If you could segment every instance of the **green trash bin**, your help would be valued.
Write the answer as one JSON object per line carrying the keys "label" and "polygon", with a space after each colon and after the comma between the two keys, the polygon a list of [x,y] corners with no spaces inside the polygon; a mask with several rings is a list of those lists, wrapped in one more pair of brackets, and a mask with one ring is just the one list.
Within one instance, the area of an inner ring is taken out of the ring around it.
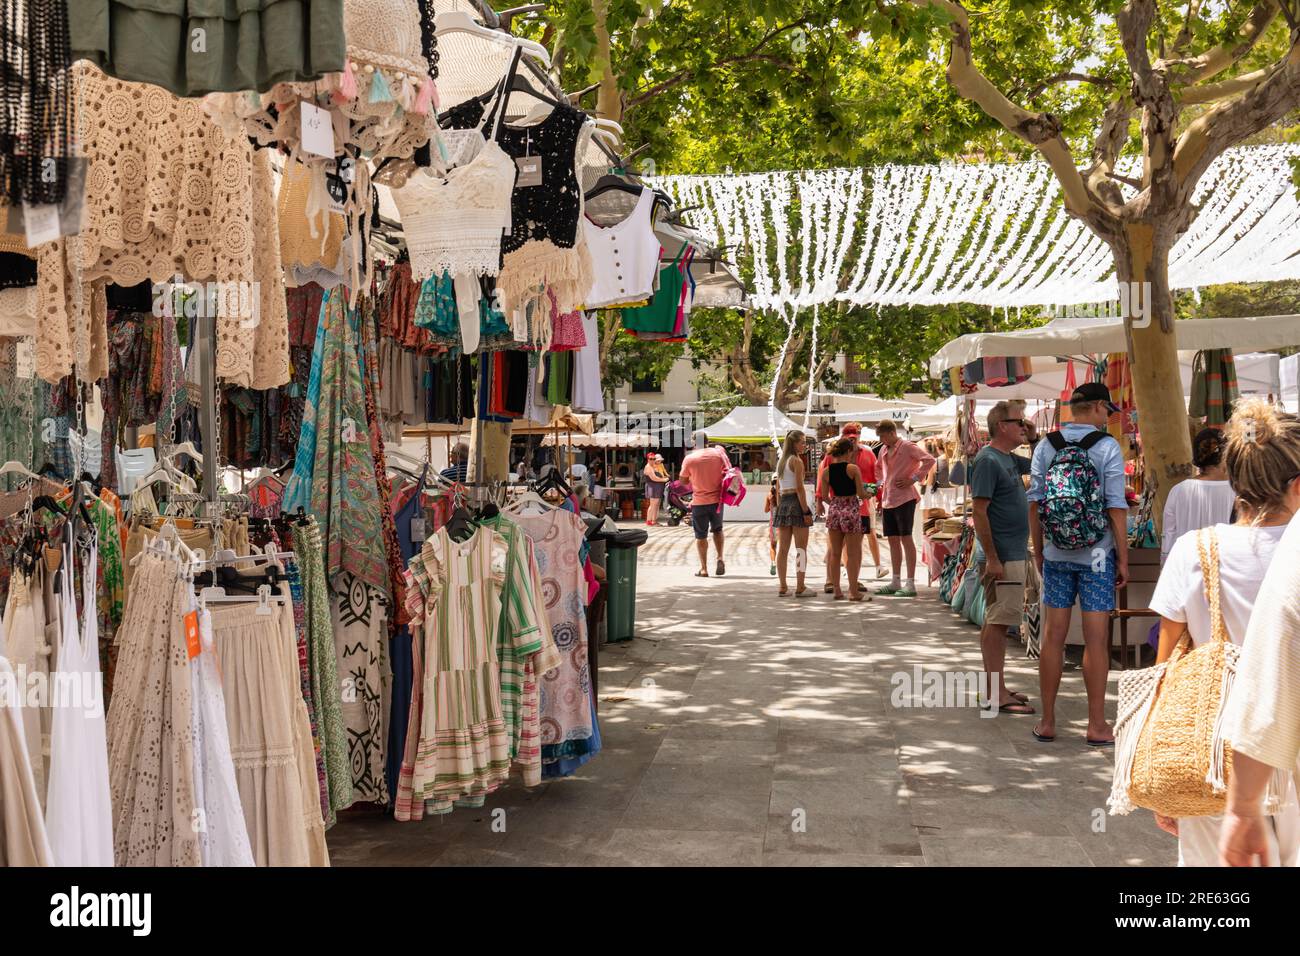
{"label": "green trash bin", "polygon": [[631,640],[634,636],[636,617],[636,597],[637,553],[639,548],[647,539],[647,531],[640,529],[619,530],[607,538],[606,574],[609,591],[607,609],[607,641],[611,642]]}

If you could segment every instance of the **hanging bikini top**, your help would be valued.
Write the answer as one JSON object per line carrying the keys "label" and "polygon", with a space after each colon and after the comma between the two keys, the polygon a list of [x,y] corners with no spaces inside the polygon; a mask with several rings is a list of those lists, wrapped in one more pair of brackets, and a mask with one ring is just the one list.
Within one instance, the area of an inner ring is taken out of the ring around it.
{"label": "hanging bikini top", "polygon": [[615,304],[647,300],[652,297],[660,261],[661,247],[653,229],[652,216],[654,193],[649,189],[643,189],[631,214],[621,221],[609,226],[600,226],[587,217],[582,221],[592,259],[595,280],[585,302],[587,308],[603,307]]}
{"label": "hanging bikini top", "polygon": [[445,131],[442,138],[450,168],[443,178],[427,170],[410,178],[404,186],[393,190],[393,197],[400,212],[414,277],[418,280],[448,274],[497,275],[501,265],[503,234],[510,230],[512,221],[511,204],[517,166],[497,142],[504,110],[503,95],[499,88],[490,137],[482,133],[492,115],[485,108],[479,122],[469,128]]}

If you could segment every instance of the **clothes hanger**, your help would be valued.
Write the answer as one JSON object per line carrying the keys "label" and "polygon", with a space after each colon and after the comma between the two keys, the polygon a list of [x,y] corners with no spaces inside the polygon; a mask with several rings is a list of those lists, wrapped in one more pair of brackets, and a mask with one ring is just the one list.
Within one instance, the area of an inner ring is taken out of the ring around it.
{"label": "clothes hanger", "polygon": [[620,175],[606,173],[599,178],[593,186],[584,196],[584,201],[589,202],[598,196],[610,191],[620,191],[638,197],[645,191],[646,187],[629,181]]}
{"label": "clothes hanger", "polygon": [[24,464],[16,460],[8,460],[0,468],[0,476],[11,474],[19,474],[30,480],[39,481],[43,480],[43,475],[32,471]]}
{"label": "clothes hanger", "polygon": [[551,66],[550,54],[542,44],[486,27],[473,19],[468,13],[462,10],[439,12],[435,17],[435,36],[439,37],[456,33],[464,33],[500,45],[518,48],[542,61],[548,70]]}

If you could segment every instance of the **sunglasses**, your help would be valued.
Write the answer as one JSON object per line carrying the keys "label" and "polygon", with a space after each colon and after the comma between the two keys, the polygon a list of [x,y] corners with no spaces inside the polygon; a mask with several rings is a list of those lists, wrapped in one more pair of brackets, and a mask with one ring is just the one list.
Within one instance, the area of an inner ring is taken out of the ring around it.
{"label": "sunglasses", "polygon": [[1011,424],[1020,427],[1028,427],[1028,422],[1023,419],[1004,419],[1002,424]]}

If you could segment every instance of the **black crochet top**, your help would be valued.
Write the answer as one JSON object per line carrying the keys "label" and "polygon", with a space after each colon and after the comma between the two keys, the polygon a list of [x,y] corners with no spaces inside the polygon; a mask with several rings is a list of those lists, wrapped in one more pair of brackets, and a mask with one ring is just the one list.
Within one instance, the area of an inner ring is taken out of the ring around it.
{"label": "black crochet top", "polygon": [[[585,113],[563,104],[555,108],[541,124],[524,127],[501,126],[497,139],[503,151],[514,159],[530,155],[543,157],[543,181],[537,186],[515,186],[512,196],[512,233],[503,239],[502,252],[508,254],[521,248],[529,240],[549,241],[559,248],[572,249],[577,239],[581,206],[581,189],[575,170],[575,151],[585,119]],[[444,128],[466,129],[479,127],[486,105],[472,99],[451,109],[438,120]],[[491,119],[485,127],[490,129]]]}

